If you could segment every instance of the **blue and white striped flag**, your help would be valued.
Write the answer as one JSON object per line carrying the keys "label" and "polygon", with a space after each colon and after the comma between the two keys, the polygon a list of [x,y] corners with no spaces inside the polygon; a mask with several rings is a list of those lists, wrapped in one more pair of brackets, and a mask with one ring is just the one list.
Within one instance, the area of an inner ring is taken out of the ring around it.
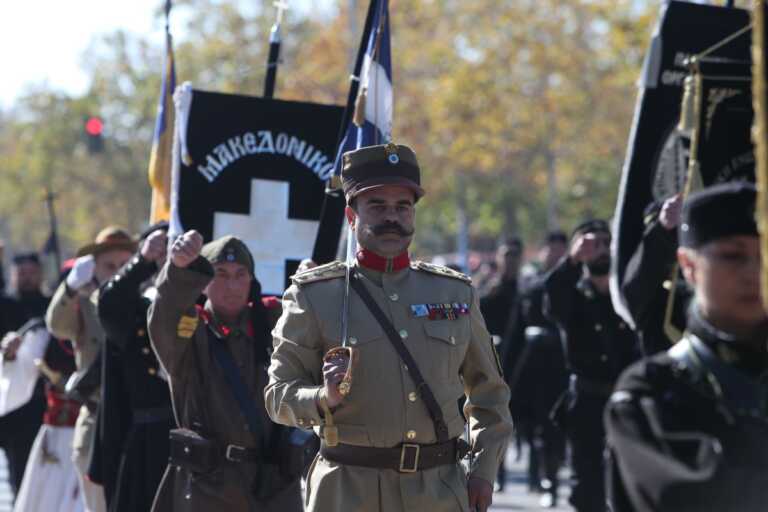
{"label": "blue and white striped flag", "polygon": [[345,152],[367,146],[388,143],[392,138],[393,100],[388,0],[371,0],[365,30],[361,44],[353,77],[352,87],[356,94],[350,94],[346,120],[346,129],[339,145],[335,160],[334,175],[341,176],[342,156]]}

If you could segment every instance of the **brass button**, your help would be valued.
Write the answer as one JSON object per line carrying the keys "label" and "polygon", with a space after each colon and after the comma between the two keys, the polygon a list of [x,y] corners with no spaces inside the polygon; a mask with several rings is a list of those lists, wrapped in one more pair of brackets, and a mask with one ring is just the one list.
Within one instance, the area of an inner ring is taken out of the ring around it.
{"label": "brass button", "polygon": [[406,434],[407,439],[410,440],[414,440],[416,437],[416,431],[412,430],[409,430]]}
{"label": "brass button", "polygon": [[598,323],[597,325],[596,323],[594,327],[597,332],[598,332],[602,331],[603,327],[602,325]]}
{"label": "brass button", "polygon": [[142,349],[142,353],[146,355],[148,355],[150,353],[150,349],[147,347],[143,347]]}
{"label": "brass button", "polygon": [[394,302],[398,300],[399,299],[399,295],[396,293],[394,293],[389,296],[390,300]]}
{"label": "brass button", "polygon": [[404,339],[408,338],[408,334],[407,330],[403,329],[401,330],[400,330],[399,334],[402,339]]}
{"label": "brass button", "polygon": [[408,396],[409,401],[414,402],[417,400],[417,393],[415,392],[410,392]]}
{"label": "brass button", "polygon": [[137,331],[137,336],[142,337],[146,334],[146,332],[143,328],[139,328]]}
{"label": "brass button", "polygon": [[148,370],[149,375],[156,375],[157,371],[155,368],[151,367]]}
{"label": "brass button", "polygon": [[356,337],[350,337],[349,339],[349,343],[353,345],[355,345],[359,342],[358,341]]}

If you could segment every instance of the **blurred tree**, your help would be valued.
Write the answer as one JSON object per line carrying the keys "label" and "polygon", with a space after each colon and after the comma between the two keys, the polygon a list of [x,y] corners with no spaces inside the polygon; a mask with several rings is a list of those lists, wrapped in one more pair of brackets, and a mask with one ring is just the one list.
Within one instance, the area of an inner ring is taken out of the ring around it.
{"label": "blurred tree", "polygon": [[[457,201],[463,199],[467,205],[473,246],[482,248],[513,232],[538,241],[548,222],[568,229],[586,214],[611,215],[636,94],[635,83],[659,4],[632,0],[518,0],[514,2],[441,0],[391,0],[395,102],[395,139],[412,145],[419,156],[428,193],[419,209],[417,253],[454,251]],[[0,234],[10,237],[10,246],[39,247],[48,235],[40,191],[49,183],[58,194],[65,253],[88,241],[104,224],[117,223],[138,231],[148,219],[150,194],[146,176],[161,71],[162,49],[121,31],[97,39],[83,59],[92,83],[86,95],[76,99],[41,88],[33,90],[0,118],[0,170],[7,186],[0,191]],[[185,39],[175,41],[177,76],[198,88],[260,95],[274,10],[226,0],[189,0],[175,2],[186,20]],[[283,26],[283,53],[275,97],[343,103],[347,93],[350,54],[356,51],[360,34],[349,34],[349,1],[339,1],[336,7],[304,13],[290,10]],[[95,111],[105,120],[105,152],[88,156],[80,138],[82,118]],[[366,6],[361,2],[355,14],[361,20]],[[556,198],[557,210],[547,209],[550,197]]]}

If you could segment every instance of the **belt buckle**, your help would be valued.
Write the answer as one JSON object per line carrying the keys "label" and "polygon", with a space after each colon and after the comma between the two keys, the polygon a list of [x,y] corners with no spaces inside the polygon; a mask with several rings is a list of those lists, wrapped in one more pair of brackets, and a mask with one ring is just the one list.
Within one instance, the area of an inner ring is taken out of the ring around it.
{"label": "belt buckle", "polygon": [[[414,473],[418,471],[420,452],[420,445],[405,443],[401,445],[401,455],[400,459],[399,472],[404,473]],[[413,463],[411,466],[407,466],[407,455],[410,449],[415,451],[413,458]]]}
{"label": "belt buckle", "polygon": [[225,457],[228,461],[235,462],[243,462],[246,449],[245,447],[229,444],[226,449]]}

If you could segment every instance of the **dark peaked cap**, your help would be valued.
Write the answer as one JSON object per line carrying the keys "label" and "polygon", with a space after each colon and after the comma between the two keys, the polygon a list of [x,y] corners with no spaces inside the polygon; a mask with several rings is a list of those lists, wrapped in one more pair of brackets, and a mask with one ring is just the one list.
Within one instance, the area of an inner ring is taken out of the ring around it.
{"label": "dark peaked cap", "polygon": [[416,201],[426,193],[420,184],[420,169],[414,152],[408,146],[391,144],[370,146],[348,152],[343,154],[342,179],[343,190],[348,204],[359,194],[365,191],[388,185],[402,186],[414,191]]}
{"label": "dark peaked cap", "polygon": [[244,265],[254,276],[254,262],[251,254],[245,243],[235,236],[228,235],[212,241],[203,246],[200,254],[212,264],[227,262],[238,263]]}
{"label": "dark peaked cap", "polygon": [[756,189],[753,184],[746,182],[731,182],[709,187],[691,194],[684,203],[679,232],[679,244],[683,247],[698,248],[713,240],[725,237],[739,235],[759,235],[755,218]]}

